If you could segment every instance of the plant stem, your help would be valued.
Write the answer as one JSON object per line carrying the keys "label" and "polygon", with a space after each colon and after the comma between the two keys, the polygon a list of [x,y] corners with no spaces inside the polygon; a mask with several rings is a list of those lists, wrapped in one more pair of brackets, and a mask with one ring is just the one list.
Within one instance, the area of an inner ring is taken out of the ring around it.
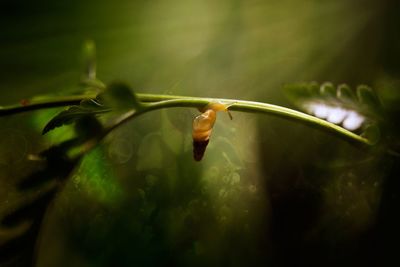
{"label": "plant stem", "polygon": [[[77,105],[83,100],[88,99],[92,99],[96,98],[97,94],[84,94],[82,95],[58,96],[37,97],[30,99],[22,99],[21,103],[7,106],[0,106],[0,117],[12,115],[25,112],[32,111],[49,108],[64,107],[66,106]],[[140,101],[145,102],[152,102],[171,99],[184,99],[191,98],[193,97],[181,96],[162,95],[154,94],[136,94]]]}
{"label": "plant stem", "polygon": [[[197,108],[201,108],[212,102],[220,102],[229,105],[229,111],[235,111],[257,113],[268,114],[276,116],[301,123],[330,132],[352,143],[366,145],[373,145],[368,139],[362,137],[339,126],[313,116],[287,108],[271,104],[252,101],[196,97],[150,94],[137,94],[138,99],[143,103],[143,108],[137,111],[131,111],[124,114],[111,126],[106,130],[106,134],[116,128],[133,118],[139,115],[150,111],[167,108],[188,107]],[[79,104],[79,102],[85,99],[95,98],[97,95],[74,95],[76,96],[53,97],[40,100],[33,100],[24,105],[16,105],[0,108],[0,117],[13,114],[40,109],[66,106]]]}
{"label": "plant stem", "polygon": [[[353,143],[367,145],[372,145],[370,141],[339,126],[313,116],[287,108],[275,105],[258,102],[250,101],[227,99],[219,99],[205,98],[191,97],[165,96],[170,99],[162,101],[145,104],[142,110],[135,112],[129,112],[120,117],[118,121],[114,125],[110,127],[110,131],[125,123],[134,117],[150,111],[166,108],[187,107],[202,108],[206,105],[211,102],[219,101],[229,105],[229,111],[235,111],[268,114],[309,125],[332,133]],[[141,95],[145,100],[149,101],[150,99],[155,101],[160,99],[164,99],[164,96],[154,95]]]}
{"label": "plant stem", "polygon": [[12,115],[24,112],[37,110],[49,108],[61,107],[73,105],[78,105],[82,100],[87,99],[95,98],[97,95],[73,95],[69,96],[57,96],[38,98],[34,98],[30,100],[26,99],[21,100],[21,103],[4,107],[0,106],[0,117]]}

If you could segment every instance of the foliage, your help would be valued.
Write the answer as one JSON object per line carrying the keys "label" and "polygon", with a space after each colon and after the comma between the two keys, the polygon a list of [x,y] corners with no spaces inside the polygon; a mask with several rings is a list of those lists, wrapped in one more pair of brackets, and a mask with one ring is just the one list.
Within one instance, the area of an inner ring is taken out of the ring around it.
{"label": "foliage", "polygon": [[[191,160],[191,142],[185,138],[180,127],[183,122],[170,119],[163,110],[159,127],[145,135],[138,145],[135,176],[139,180],[125,183],[136,183],[137,187],[132,196],[123,195],[119,182],[103,179],[104,175],[116,180],[109,166],[102,166],[106,151],[98,144],[132,118],[139,120],[142,114],[161,109],[176,107],[202,108],[211,102],[220,101],[228,105],[231,111],[254,112],[273,115],[328,131],[364,148],[379,147],[380,132],[386,123],[383,107],[371,88],[361,85],[354,91],[346,85],[341,85],[336,88],[330,83],[319,85],[315,83],[290,84],[285,87],[290,99],[299,107],[311,115],[287,108],[265,103],[241,100],[157,95],[146,95],[135,93],[127,84],[119,82],[106,85],[96,78],[95,50],[94,44],[89,42],[84,46],[88,64],[81,83],[88,87],[84,93],[66,101],[55,96],[30,101],[22,106],[13,106],[0,109],[2,115],[57,106],[67,107],[56,115],[43,128],[42,135],[59,127],[74,124],[75,135],[69,139],[54,145],[33,157],[45,163],[42,168],[23,179],[18,188],[22,193],[40,188],[43,192],[24,205],[12,211],[3,218],[2,225],[8,227],[26,226],[2,245],[1,260],[5,262],[19,253],[28,255],[28,263],[34,256],[34,247],[46,210],[80,164],[73,182],[76,187],[85,191],[85,202],[94,199],[111,209],[103,212],[105,217],[112,215],[115,219],[104,220],[105,227],[130,229],[129,237],[133,236],[140,241],[134,244],[143,243],[146,249],[136,247],[144,255],[137,261],[149,265],[149,259],[155,259],[150,264],[172,264],[185,265],[193,255],[199,256],[206,252],[210,254],[215,246],[229,247],[230,240],[215,243],[215,238],[201,235],[210,227],[215,233],[222,229],[234,232],[250,232],[249,228],[262,229],[257,223],[264,214],[249,214],[250,206],[260,199],[258,182],[244,181],[241,177],[248,162],[245,156],[238,154],[232,140],[222,137],[215,138],[209,149],[219,151],[218,156],[206,161],[204,170]],[[102,244],[113,238],[129,243],[123,231],[114,238],[114,234],[104,229],[103,236],[91,233],[86,226],[81,226],[76,232],[89,232],[87,242],[98,241]],[[171,239],[184,253],[184,259],[179,262],[168,257]],[[132,214],[123,210],[122,198],[132,200],[135,204]],[[327,190],[327,206],[334,205],[330,197],[335,194]],[[104,262],[111,263],[112,259],[105,254],[99,258]],[[85,214],[82,210],[84,220],[89,221],[94,210]],[[191,236],[185,236],[186,231],[192,228],[196,230]],[[257,255],[261,251],[245,252],[250,256]],[[125,220],[126,216],[134,226],[130,228]],[[76,224],[82,216],[75,215]],[[359,199],[364,199],[366,194],[360,194]],[[203,218],[214,218],[210,223]],[[337,187],[344,188],[342,180]],[[90,208],[81,203],[81,209]],[[236,220],[241,221],[244,225],[235,224]],[[161,235],[163,242],[156,242]],[[73,240],[81,237],[71,235]],[[161,169],[168,165],[166,172]],[[159,253],[163,256],[155,258]],[[250,237],[247,242],[253,241]]]}
{"label": "foliage", "polygon": [[352,131],[360,132],[373,143],[377,143],[380,137],[379,128],[383,124],[384,112],[381,104],[377,96],[370,87],[363,85],[358,86],[354,92],[347,84],[341,84],[336,89],[332,83],[327,82],[319,86],[316,82],[311,83],[287,84],[284,89],[287,93],[289,98],[300,108],[308,113],[335,124],[341,125],[345,128]]}
{"label": "foliage", "polygon": [[105,107],[101,104],[94,100],[90,99],[88,100],[83,100],[79,106],[72,106],[61,112],[49,121],[43,129],[42,134],[45,134],[50,131],[58,127],[65,125],[71,124],[75,122],[79,119],[89,115],[95,115],[107,112],[111,109]]}

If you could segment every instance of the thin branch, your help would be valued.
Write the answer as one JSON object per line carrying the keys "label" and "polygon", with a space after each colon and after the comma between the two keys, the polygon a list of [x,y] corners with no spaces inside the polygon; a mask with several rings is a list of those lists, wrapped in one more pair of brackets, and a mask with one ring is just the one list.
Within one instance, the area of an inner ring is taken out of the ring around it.
{"label": "thin branch", "polygon": [[[19,104],[17,104],[6,106],[0,106],[0,117],[6,116],[32,111],[50,108],[65,107],[65,106],[78,105],[83,100],[88,99],[92,99],[96,98],[97,94],[84,94],[80,95],[60,96],[55,96],[37,97],[30,99],[22,99]],[[171,99],[182,99],[193,98],[193,97],[151,94],[137,94],[138,99],[142,102],[153,102]]]}
{"label": "thin branch", "polygon": [[[298,122],[327,131],[345,139],[352,143],[366,145],[372,145],[368,139],[362,137],[339,126],[313,116],[287,108],[275,105],[251,101],[227,99],[200,98],[194,97],[185,97],[182,99],[176,96],[167,96],[168,100],[144,104],[143,110],[135,111],[131,111],[124,114],[106,131],[109,132],[137,116],[150,111],[167,108],[191,107],[198,108],[202,108],[210,102],[220,101],[229,105],[229,111],[235,111],[268,114],[290,120]],[[141,96],[147,100],[151,99],[155,101],[165,96],[149,95],[143,95]]]}
{"label": "thin branch", "polygon": [[[187,107],[202,108],[210,102],[215,102],[219,101],[229,105],[229,110],[235,111],[268,114],[298,122],[327,131],[345,139],[353,143],[365,145],[372,145],[368,139],[362,137],[339,126],[313,116],[287,108],[271,104],[252,101],[229,99],[223,99],[181,96],[150,94],[137,94],[138,99],[143,102],[143,108],[138,111],[131,111],[124,114],[111,126],[106,130],[106,134],[116,128],[133,118],[139,115],[150,111],[167,108]],[[25,105],[17,105],[0,108],[0,117],[13,114],[40,109],[66,106],[79,104],[81,100],[95,98],[95,95],[76,95],[65,97],[56,97],[39,100],[29,102]]]}
{"label": "thin branch", "polygon": [[12,115],[25,112],[43,109],[69,106],[74,105],[78,105],[82,100],[87,99],[91,99],[96,97],[96,95],[74,95],[70,96],[56,96],[37,99],[33,98],[32,100],[26,99],[21,100],[21,103],[4,107],[0,106],[0,117]]}

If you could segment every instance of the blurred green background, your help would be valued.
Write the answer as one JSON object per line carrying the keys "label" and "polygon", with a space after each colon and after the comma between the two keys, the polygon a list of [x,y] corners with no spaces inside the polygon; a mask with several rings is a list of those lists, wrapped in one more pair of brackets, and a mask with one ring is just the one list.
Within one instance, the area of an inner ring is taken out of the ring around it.
{"label": "blurred green background", "polygon": [[[234,113],[232,122],[223,113],[219,117],[204,159],[199,163],[192,161],[191,121],[198,111],[188,109],[169,109],[144,115],[114,133],[100,146],[87,155],[48,211],[37,247],[37,266],[311,266],[384,265],[396,258],[393,243],[397,240],[398,176],[398,158],[389,158],[380,150],[361,150],[325,133],[281,119],[252,114]],[[394,123],[399,110],[400,52],[399,18],[400,4],[395,0],[344,0],[260,1],[221,0],[93,1],[5,0],[0,5],[0,105],[7,105],[41,94],[67,94],[77,89],[83,70],[82,45],[88,38],[97,44],[98,78],[107,83],[117,80],[126,81],[138,92],[229,98],[260,101],[291,107],[280,88],[285,82],[312,81],[370,85],[375,88]],[[17,191],[14,184],[36,167],[26,157],[72,135],[70,127],[60,128],[46,136],[39,135],[45,123],[60,110],[53,109],[0,118],[0,216],[32,198]],[[1,229],[0,236],[7,236],[7,230]]]}

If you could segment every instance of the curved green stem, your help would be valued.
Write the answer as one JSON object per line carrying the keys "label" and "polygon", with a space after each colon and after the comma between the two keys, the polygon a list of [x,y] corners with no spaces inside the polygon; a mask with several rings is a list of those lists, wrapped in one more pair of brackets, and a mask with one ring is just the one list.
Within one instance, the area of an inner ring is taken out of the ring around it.
{"label": "curved green stem", "polygon": [[171,96],[149,95],[141,95],[146,102],[151,100],[155,101],[166,98],[169,100],[165,100],[151,103],[145,103],[141,110],[134,112],[129,112],[124,115],[113,125],[111,130],[137,116],[150,111],[167,108],[189,107],[202,108],[209,103],[218,101],[229,105],[229,111],[235,111],[257,113],[268,114],[305,124],[330,132],[353,143],[367,145],[372,145],[368,139],[362,137],[339,126],[313,116],[304,113],[280,106],[260,102],[240,100],[228,99],[217,99],[211,98],[189,97]]}
{"label": "curved green stem", "polygon": [[[229,110],[234,111],[269,114],[276,116],[309,125],[332,133],[353,143],[367,145],[372,145],[371,141],[341,127],[321,119],[304,113],[280,106],[260,102],[240,100],[180,96],[152,94],[137,94],[137,97],[143,104],[141,109],[137,111],[130,111],[123,115],[111,126],[106,130],[106,134],[116,128],[133,118],[139,115],[150,111],[167,108],[185,107],[202,108],[210,102],[221,102],[229,105]],[[3,116],[15,114],[22,112],[46,108],[59,107],[80,104],[78,103],[84,99],[96,98],[96,95],[75,95],[77,96],[59,97],[55,97],[39,100],[33,100],[25,105],[17,105],[0,108],[0,117]]]}

